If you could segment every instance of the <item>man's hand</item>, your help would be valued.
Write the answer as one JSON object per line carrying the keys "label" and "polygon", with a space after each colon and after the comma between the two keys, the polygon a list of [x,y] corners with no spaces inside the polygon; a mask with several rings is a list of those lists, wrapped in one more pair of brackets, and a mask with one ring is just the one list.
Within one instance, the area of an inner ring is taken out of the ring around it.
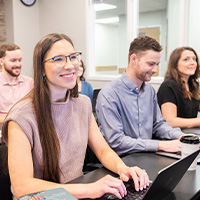
{"label": "man's hand", "polygon": [[164,151],[167,152],[177,152],[181,151],[181,142],[178,140],[171,140],[169,141],[159,141],[158,150]]}

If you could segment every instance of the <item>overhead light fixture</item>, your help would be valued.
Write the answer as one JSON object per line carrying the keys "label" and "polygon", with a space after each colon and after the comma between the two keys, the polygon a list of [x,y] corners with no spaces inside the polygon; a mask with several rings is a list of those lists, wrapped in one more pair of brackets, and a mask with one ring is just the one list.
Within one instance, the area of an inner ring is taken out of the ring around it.
{"label": "overhead light fixture", "polygon": [[106,24],[111,23],[115,23],[119,22],[119,17],[113,17],[111,18],[106,18],[94,20],[96,21],[94,22]]}
{"label": "overhead light fixture", "polygon": [[94,10],[97,11],[107,10],[111,9],[115,9],[117,6],[109,4],[102,3],[100,4],[94,4]]}

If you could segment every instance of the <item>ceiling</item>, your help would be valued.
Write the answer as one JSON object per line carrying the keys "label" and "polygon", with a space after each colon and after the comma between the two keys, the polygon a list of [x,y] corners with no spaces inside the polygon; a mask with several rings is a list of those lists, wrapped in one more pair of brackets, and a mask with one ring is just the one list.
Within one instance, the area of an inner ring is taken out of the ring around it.
{"label": "ceiling", "polygon": [[[96,19],[109,17],[123,15],[126,13],[126,6],[125,4],[126,0],[94,0],[95,3],[105,3],[114,5],[118,6],[116,7],[118,8],[109,10],[101,11],[96,12]],[[165,10],[167,7],[168,0],[139,0],[139,12],[149,12],[161,10]]]}

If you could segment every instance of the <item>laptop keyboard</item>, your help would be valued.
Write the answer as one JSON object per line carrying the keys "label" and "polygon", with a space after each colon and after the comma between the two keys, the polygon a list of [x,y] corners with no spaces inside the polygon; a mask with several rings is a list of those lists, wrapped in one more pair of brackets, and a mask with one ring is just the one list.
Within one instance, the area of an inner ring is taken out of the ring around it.
{"label": "laptop keyboard", "polygon": [[[141,200],[143,199],[145,195],[148,190],[149,187],[147,187],[147,188],[137,192],[134,187],[134,184],[132,180],[129,181],[124,183],[126,187],[127,191],[127,195],[122,198],[124,200]],[[111,194],[106,194],[104,195],[105,199],[112,200],[118,199],[115,195]]]}

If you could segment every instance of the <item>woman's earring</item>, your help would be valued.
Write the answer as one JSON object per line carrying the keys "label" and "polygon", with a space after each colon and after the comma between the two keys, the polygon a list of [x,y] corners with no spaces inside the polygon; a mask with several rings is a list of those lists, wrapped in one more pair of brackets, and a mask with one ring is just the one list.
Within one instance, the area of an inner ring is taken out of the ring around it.
{"label": "woman's earring", "polygon": [[42,81],[45,82],[46,76],[44,75],[43,74]]}

